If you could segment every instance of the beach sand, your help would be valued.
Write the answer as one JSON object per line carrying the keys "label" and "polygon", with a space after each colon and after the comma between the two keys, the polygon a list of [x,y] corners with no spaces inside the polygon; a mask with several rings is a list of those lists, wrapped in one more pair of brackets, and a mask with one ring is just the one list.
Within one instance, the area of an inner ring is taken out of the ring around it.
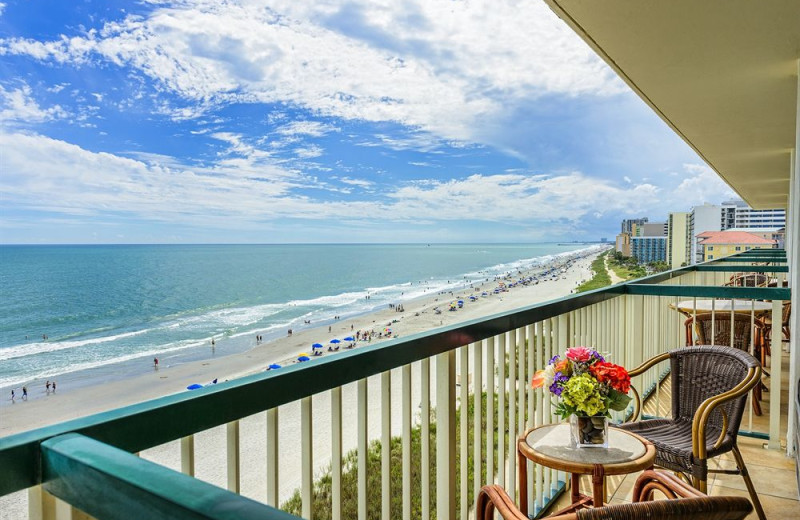
{"label": "beach sand", "polygon": [[[58,392],[24,402],[18,399],[14,405],[0,407],[0,437],[184,391],[188,385],[195,383],[205,384],[216,378],[220,382],[263,371],[270,363],[291,364],[301,352],[311,353],[311,343],[325,343],[335,337],[342,339],[359,331],[382,331],[390,322],[394,336],[400,337],[486,316],[569,295],[579,283],[591,278],[591,262],[599,253],[595,252],[574,262],[566,273],[558,273],[558,279],[543,281],[536,285],[519,286],[498,294],[490,294],[498,282],[491,280],[474,290],[491,292],[473,303],[468,300],[470,289],[403,302],[404,313],[389,309],[358,317],[334,322],[329,333],[328,324],[295,329],[290,337],[263,343],[244,353],[225,355],[225,341],[217,339],[213,358],[172,366],[161,366],[151,373],[100,385],[74,388],[59,386]],[[241,420],[241,453],[247,454],[242,460],[242,494],[258,500],[265,500],[265,413]],[[299,435],[299,402],[279,408],[280,464],[280,496],[283,501],[300,485],[300,455],[296,442]],[[225,425],[195,435],[196,477],[225,488]],[[314,444],[314,465],[318,472],[330,462],[330,400],[328,392],[314,397]],[[357,412],[355,405],[355,385],[351,384],[343,389],[345,451],[355,447]],[[369,379],[369,438],[380,438],[380,377],[376,376]],[[141,456],[177,470],[180,466],[178,441],[143,452]],[[392,372],[392,434],[400,433],[399,369]],[[0,518],[17,518],[9,515],[24,505],[26,493],[18,493],[0,498]],[[465,300],[464,307],[453,313],[446,310],[457,295]],[[419,378],[419,367],[415,365],[412,378]],[[541,270],[522,272],[529,277]],[[394,341],[374,338],[371,343]],[[362,348],[371,344],[361,341],[356,348]],[[413,402],[419,403],[419,395],[413,395]],[[441,315],[434,312],[436,306],[442,309]],[[323,356],[337,355],[325,350]],[[416,417],[419,411],[415,404]]]}

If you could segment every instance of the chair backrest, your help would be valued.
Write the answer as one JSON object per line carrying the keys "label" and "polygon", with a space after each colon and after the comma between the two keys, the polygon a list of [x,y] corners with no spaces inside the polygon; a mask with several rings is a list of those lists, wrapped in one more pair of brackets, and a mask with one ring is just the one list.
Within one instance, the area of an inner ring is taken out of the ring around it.
{"label": "chair backrest", "polygon": [[[699,314],[695,317],[689,317],[685,323],[687,338],[687,347],[695,344],[729,346],[742,350],[749,351],[751,342],[752,329],[750,316],[746,314],[734,314],[733,337],[733,342],[731,342],[731,315],[727,312],[717,312],[712,319],[712,314]],[[755,324],[757,332],[761,331],[764,326],[762,321],[757,318],[751,321]],[[757,345],[759,339],[758,334],[754,339]]]}
{"label": "chair backrest", "polygon": [[729,282],[724,285],[728,286],[745,287],[762,287],[767,285],[770,281],[768,276],[763,273],[746,273],[736,276],[732,276]]}
{"label": "chair backrest", "polygon": [[[716,496],[712,497],[687,498],[676,500],[660,500],[636,503],[611,505],[599,508],[590,508],[577,511],[574,517],[578,520],[646,520],[737,520],[744,519],[752,510],[752,506],[746,498],[729,496]],[[562,520],[567,520],[569,516],[564,516]]]}
{"label": "chair backrest", "polygon": [[[680,419],[691,422],[697,409],[706,399],[719,395],[732,389],[744,381],[752,370],[760,366],[758,361],[745,351],[729,347],[703,345],[690,348],[682,348],[670,352],[672,386],[672,419]],[[730,400],[718,407],[710,416],[707,424],[711,431],[720,432],[724,424],[722,409],[728,415],[727,434],[735,441],[747,399],[747,392],[740,396]]]}

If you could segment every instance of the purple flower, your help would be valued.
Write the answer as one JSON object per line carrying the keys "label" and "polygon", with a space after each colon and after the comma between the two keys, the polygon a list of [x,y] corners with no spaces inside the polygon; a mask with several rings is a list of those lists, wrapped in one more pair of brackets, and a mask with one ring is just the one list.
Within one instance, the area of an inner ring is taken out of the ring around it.
{"label": "purple flower", "polygon": [[562,395],[562,384],[569,380],[569,377],[565,375],[561,372],[557,372],[554,377],[553,382],[549,388],[552,393],[558,396]]}
{"label": "purple flower", "polygon": [[603,356],[598,352],[596,351],[592,351],[592,357],[596,359],[596,360],[600,362],[604,362],[605,360]]}
{"label": "purple flower", "polygon": [[559,362],[559,355],[555,355],[549,360],[548,365],[556,363],[558,360]]}

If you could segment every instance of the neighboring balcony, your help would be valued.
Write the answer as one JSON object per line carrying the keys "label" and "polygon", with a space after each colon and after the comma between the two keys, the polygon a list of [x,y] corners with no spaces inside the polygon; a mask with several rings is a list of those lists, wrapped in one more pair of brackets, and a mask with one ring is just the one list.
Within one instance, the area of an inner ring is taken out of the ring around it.
{"label": "neighboring balcony", "polygon": [[[516,441],[519,434],[529,427],[558,421],[548,393],[530,388],[531,374],[569,346],[586,345],[608,354],[613,362],[631,368],[656,355],[696,341],[685,321],[698,315],[701,300],[711,300],[715,316],[725,317],[722,304],[736,298],[738,309],[750,309],[751,321],[781,314],[791,292],[782,286],[789,273],[782,250],[752,251],[710,264],[692,266],[618,285],[374,345],[288,367],[0,439],[0,494],[27,503],[28,519],[142,518],[285,519],[293,517],[274,508],[286,505],[303,518],[470,519],[477,490],[485,483],[498,483],[518,500]],[[750,466],[780,467],[789,483],[794,478],[795,460],[786,456],[787,413],[794,413],[797,397],[789,398],[789,348],[797,349],[797,339],[785,342],[780,318],[768,325],[771,353],[759,354],[756,333],[744,347],[763,359],[767,373],[760,398],[751,397],[741,426]],[[564,472],[528,466],[528,512],[544,513],[569,482]],[[647,409],[652,414],[664,413],[666,398],[661,386],[671,384],[667,370],[653,370],[633,380],[638,391],[651,397]],[[756,486],[769,515],[798,505],[796,485],[772,501],[776,488],[756,475]],[[776,287],[725,287],[732,274],[763,273]],[[608,499],[625,501],[624,478],[610,484]],[[719,478],[710,492],[730,487]],[[709,344],[718,336],[712,328]]]}

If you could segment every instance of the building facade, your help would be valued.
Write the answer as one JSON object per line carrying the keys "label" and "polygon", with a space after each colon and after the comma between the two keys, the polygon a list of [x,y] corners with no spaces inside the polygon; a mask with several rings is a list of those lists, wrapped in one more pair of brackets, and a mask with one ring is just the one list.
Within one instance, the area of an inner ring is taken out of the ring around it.
{"label": "building facade", "polygon": [[708,261],[717,259],[750,250],[756,248],[772,248],[776,247],[776,242],[748,232],[727,230],[729,231],[711,232],[701,233],[702,261]]}
{"label": "building facade", "polygon": [[689,212],[675,212],[669,214],[667,225],[667,261],[673,269],[689,264],[691,260],[689,253],[690,242],[689,225]]}
{"label": "building facade", "polygon": [[630,242],[631,256],[637,259],[637,262],[643,264],[659,261],[666,261],[667,257],[667,236],[647,236],[631,237]]}
{"label": "building facade", "polygon": [[615,251],[627,257],[631,257],[631,248],[630,243],[631,235],[628,233],[620,233],[616,238]]}
{"label": "building facade", "polygon": [[636,236],[636,227],[644,224],[648,222],[648,217],[643,217],[638,219],[626,219],[622,221],[621,226],[621,233],[627,233],[632,236]]}

